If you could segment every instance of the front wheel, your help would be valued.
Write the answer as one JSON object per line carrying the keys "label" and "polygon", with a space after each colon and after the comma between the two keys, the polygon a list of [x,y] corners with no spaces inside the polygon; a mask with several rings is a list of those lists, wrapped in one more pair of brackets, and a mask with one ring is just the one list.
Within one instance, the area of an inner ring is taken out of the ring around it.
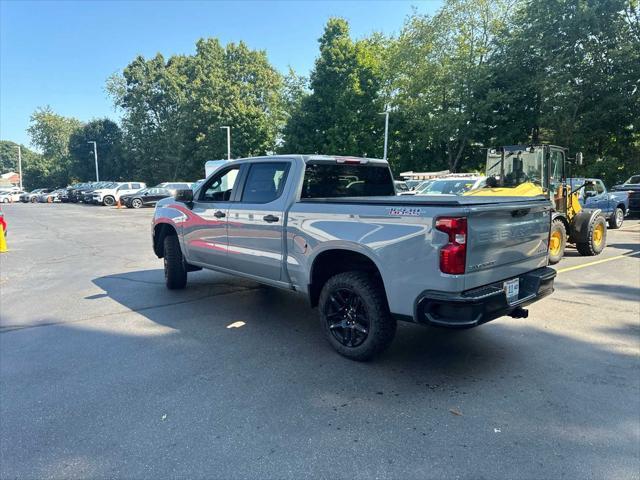
{"label": "front wheel", "polygon": [[136,198],[132,200],[131,204],[133,208],[138,209],[142,207],[143,205],[142,200]]}
{"label": "front wheel", "polygon": [[31,203],[36,203],[38,201],[37,197],[32,197],[30,200]]}
{"label": "front wheel", "polygon": [[555,219],[551,225],[549,248],[549,265],[557,264],[563,257],[567,241],[567,235],[564,223],[559,219]]}
{"label": "front wheel", "polygon": [[187,268],[184,261],[177,235],[169,235],[164,238],[164,269],[166,285],[168,289],[181,289],[185,288],[187,281]]}
{"label": "front wheel", "polygon": [[624,219],[624,213],[622,209],[620,208],[616,208],[612,214],[609,220],[609,227],[612,229],[617,229],[621,227],[623,223]]}
{"label": "front wheel", "polygon": [[606,233],[607,231],[605,218],[599,215],[592,219],[588,227],[587,241],[585,242],[576,243],[576,247],[579,253],[584,256],[595,256],[602,252],[606,244]]}
{"label": "front wheel", "polygon": [[330,278],[324,286],[319,298],[321,328],[332,347],[340,354],[353,360],[364,361],[371,359],[386,349],[393,340],[396,330],[396,322],[390,313],[386,302],[385,293],[380,282],[372,279],[370,274],[358,271],[351,271],[338,274]]}

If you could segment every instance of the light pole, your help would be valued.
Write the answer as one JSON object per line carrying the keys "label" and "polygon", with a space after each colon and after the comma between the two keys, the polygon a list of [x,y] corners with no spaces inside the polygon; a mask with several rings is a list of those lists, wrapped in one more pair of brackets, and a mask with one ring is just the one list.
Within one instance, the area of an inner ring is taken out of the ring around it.
{"label": "light pole", "polygon": [[226,129],[227,133],[227,159],[231,161],[231,135],[230,131],[231,127],[229,126],[222,126],[221,129]]}
{"label": "light pole", "polygon": [[86,143],[93,144],[93,150],[95,162],[96,180],[96,182],[99,182],[99,174],[98,163],[97,146],[96,141],[90,141]]}
{"label": "light pole", "polygon": [[385,112],[380,113],[380,115],[385,115],[385,123],[384,144],[384,149],[383,160],[387,160],[388,137],[388,129],[389,115],[389,111],[385,111]]}
{"label": "light pole", "polygon": [[18,159],[19,177],[19,181],[20,189],[22,192],[23,188],[22,168],[21,166],[21,146],[17,144],[18,154]]}

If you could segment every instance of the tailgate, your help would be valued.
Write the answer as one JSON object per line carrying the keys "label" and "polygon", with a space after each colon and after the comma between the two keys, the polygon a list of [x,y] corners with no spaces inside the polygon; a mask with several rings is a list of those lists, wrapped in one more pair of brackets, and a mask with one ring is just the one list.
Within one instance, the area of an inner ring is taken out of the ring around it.
{"label": "tailgate", "polygon": [[470,207],[468,217],[468,226],[465,289],[479,287],[493,282],[515,277],[532,270],[547,265],[548,247],[551,213],[550,202],[537,200],[530,202],[507,203]]}

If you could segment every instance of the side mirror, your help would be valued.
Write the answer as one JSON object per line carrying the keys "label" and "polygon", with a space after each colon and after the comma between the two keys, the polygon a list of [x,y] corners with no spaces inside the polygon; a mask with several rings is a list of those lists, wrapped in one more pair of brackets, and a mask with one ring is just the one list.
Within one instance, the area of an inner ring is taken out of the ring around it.
{"label": "side mirror", "polygon": [[582,152],[578,152],[577,154],[576,152],[576,164],[580,166],[584,165],[583,164],[583,156]]}
{"label": "side mirror", "polygon": [[181,190],[177,190],[174,196],[175,200],[180,202],[187,203],[193,202],[193,191],[190,189],[183,189]]}

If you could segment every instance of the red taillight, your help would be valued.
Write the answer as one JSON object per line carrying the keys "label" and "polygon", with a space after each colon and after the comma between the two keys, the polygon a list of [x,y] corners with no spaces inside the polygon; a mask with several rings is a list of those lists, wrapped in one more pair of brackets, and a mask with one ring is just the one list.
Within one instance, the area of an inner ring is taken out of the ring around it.
{"label": "red taillight", "polygon": [[440,268],[441,272],[449,274],[465,274],[466,255],[467,221],[466,217],[441,217],[436,219],[435,228],[447,234],[449,238],[449,243],[441,248],[440,253]]}

